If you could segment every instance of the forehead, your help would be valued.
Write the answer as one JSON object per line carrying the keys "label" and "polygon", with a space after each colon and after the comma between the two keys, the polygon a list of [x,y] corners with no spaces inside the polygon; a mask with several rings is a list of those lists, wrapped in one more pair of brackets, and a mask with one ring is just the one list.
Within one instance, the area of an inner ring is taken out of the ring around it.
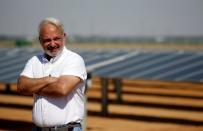
{"label": "forehead", "polygon": [[61,32],[60,28],[53,24],[47,23],[48,24],[44,24],[41,28],[40,32],[40,36],[44,36],[55,35],[61,35],[62,34],[62,30]]}

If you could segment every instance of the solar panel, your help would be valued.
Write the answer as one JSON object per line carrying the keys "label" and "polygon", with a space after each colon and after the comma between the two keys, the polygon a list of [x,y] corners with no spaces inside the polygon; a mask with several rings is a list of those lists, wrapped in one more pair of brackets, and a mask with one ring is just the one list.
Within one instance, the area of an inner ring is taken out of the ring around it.
{"label": "solar panel", "polygon": [[125,60],[114,63],[113,64],[102,67],[93,72],[93,75],[98,76],[117,78],[139,79],[163,80],[178,81],[192,81],[201,82],[203,78],[202,72],[203,62],[203,54],[199,53],[191,52],[180,52],[175,52],[139,52],[139,54],[133,57],[125,59]]}
{"label": "solar panel", "polygon": [[[41,51],[41,49],[29,48],[1,48],[0,51],[1,51],[0,56],[0,82],[7,83],[15,83],[17,79],[17,78],[24,67],[28,59],[32,57],[32,56],[40,53]],[[123,55],[128,54],[128,51],[118,50],[117,51],[113,50],[104,50],[106,51],[98,50],[75,50],[84,58],[85,62],[85,63],[89,72],[96,68],[98,68],[107,64],[115,61],[111,61],[114,59]]]}
{"label": "solar panel", "polygon": [[[94,76],[97,76],[113,78],[139,79],[163,80],[178,81],[188,81],[203,82],[203,53],[197,52],[169,51],[156,51],[134,50],[114,50],[110,49],[102,50],[101,49],[97,50],[85,50],[74,50],[77,52],[84,58],[87,70]],[[0,48],[0,82],[9,83],[15,83],[17,78],[22,70],[25,64],[29,58],[41,52],[41,49],[29,48]]]}

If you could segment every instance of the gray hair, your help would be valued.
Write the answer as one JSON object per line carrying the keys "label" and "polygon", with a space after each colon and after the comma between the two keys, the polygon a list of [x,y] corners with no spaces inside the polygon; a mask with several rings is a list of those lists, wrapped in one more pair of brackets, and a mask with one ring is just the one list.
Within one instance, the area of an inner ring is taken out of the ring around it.
{"label": "gray hair", "polygon": [[61,32],[63,35],[64,31],[64,27],[62,23],[57,19],[52,17],[47,17],[49,18],[46,18],[40,22],[39,26],[38,27],[38,32],[40,36],[41,29],[42,29],[44,25],[49,24],[51,24],[58,28]]}

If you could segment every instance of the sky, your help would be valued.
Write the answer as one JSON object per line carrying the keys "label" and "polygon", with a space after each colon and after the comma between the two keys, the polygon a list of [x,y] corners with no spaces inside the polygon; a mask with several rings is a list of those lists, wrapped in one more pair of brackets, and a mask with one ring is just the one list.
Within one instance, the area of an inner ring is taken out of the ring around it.
{"label": "sky", "polygon": [[70,35],[77,35],[90,36],[94,35],[111,37],[124,36],[203,36],[203,0],[0,0],[0,35],[4,35],[33,37],[37,36],[38,23],[44,18],[49,17],[54,17],[60,19],[64,25],[66,32]]}

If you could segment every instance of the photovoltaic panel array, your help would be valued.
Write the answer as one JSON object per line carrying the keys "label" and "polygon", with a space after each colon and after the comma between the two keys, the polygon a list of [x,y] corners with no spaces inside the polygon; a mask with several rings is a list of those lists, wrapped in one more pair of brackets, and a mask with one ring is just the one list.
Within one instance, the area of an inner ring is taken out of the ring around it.
{"label": "photovoltaic panel array", "polygon": [[163,52],[149,51],[147,52],[143,51],[139,51],[138,53],[133,56],[129,57],[122,61],[116,62],[109,65],[104,66],[93,72],[93,75],[98,76],[100,76],[112,78],[118,78],[139,79],[162,80],[173,81],[181,81],[202,82],[203,80],[203,54],[201,53],[189,52],[177,51]]}
{"label": "photovoltaic panel array", "polygon": [[22,71],[27,60],[35,54],[39,52],[39,50],[27,49],[23,50],[19,48],[11,48],[13,49],[5,48],[0,48],[0,78],[0,82],[5,83],[15,83],[21,71]]}
{"label": "photovoltaic panel array", "polygon": [[[19,75],[23,69],[28,59],[32,57],[34,55],[36,55],[43,52],[42,51],[41,49],[29,48],[0,48],[0,83],[16,83]],[[117,57],[121,56],[129,52],[125,51],[111,51],[105,50],[107,51],[95,50],[74,50],[78,53],[84,58],[86,66],[88,72],[90,72],[94,69],[98,68],[106,64],[107,63],[112,63],[111,61]]]}
{"label": "photovoltaic panel array", "polygon": [[[94,50],[76,49],[75,51],[81,55],[84,58],[87,70],[93,76],[98,76],[110,78],[136,79],[164,80],[171,81],[180,81],[203,82],[203,53],[199,52],[170,51],[156,51],[134,50],[115,50],[111,49],[99,50]],[[17,78],[24,67],[27,60],[34,55],[39,54],[43,50],[32,48],[0,48],[0,83],[16,83]]]}

